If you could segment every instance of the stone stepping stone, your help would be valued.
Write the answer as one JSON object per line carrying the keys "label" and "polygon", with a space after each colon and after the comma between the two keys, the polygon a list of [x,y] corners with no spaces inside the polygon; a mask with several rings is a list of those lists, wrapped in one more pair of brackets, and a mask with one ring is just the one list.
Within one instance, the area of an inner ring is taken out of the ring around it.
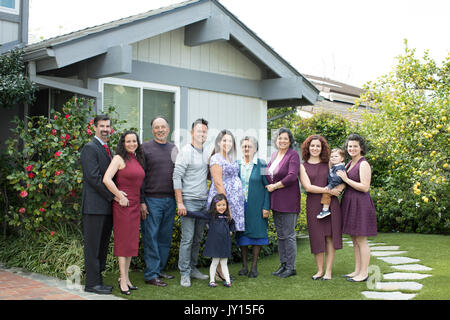
{"label": "stone stepping stone", "polygon": [[417,280],[426,278],[432,276],[428,274],[415,273],[399,272],[392,272],[394,273],[383,274],[383,279],[390,280]]}
{"label": "stone stepping stone", "polygon": [[375,286],[375,290],[393,291],[394,290],[406,290],[417,291],[421,289],[422,289],[423,285],[417,282],[411,281],[407,282],[376,282]]}
{"label": "stone stepping stone", "polygon": [[370,255],[375,256],[381,257],[385,256],[391,256],[401,254],[407,253],[407,251],[374,251],[370,253],[372,254]]}
{"label": "stone stepping stone", "polygon": [[411,294],[403,293],[398,291],[392,292],[385,292],[367,291],[363,291],[362,294],[367,298],[371,299],[392,300],[408,300],[412,299],[417,295],[415,294]]}
{"label": "stone stepping stone", "polygon": [[375,246],[370,248],[371,250],[380,251],[395,250],[399,250],[399,246]]}
{"label": "stone stepping stone", "polygon": [[414,271],[427,271],[434,270],[431,268],[423,265],[417,264],[409,264],[405,265],[399,265],[391,266],[391,268],[393,268],[397,270]]}
{"label": "stone stepping stone", "polygon": [[[370,247],[382,245],[385,245],[385,243],[368,243],[369,248]],[[353,242],[351,241],[344,241],[345,244],[346,242],[349,246],[353,247]]]}
{"label": "stone stepping stone", "polygon": [[392,264],[396,264],[394,265],[400,264],[411,263],[420,261],[420,259],[416,259],[405,257],[378,257],[377,259],[384,261],[387,263]]}

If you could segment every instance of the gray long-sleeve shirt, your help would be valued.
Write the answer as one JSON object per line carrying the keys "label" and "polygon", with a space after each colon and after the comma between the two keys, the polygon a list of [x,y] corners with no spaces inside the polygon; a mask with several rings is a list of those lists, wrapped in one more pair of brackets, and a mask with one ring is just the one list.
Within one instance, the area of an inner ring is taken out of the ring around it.
{"label": "gray long-sleeve shirt", "polygon": [[207,184],[208,162],[208,155],[202,150],[196,148],[190,144],[184,146],[178,154],[173,174],[173,185],[174,189],[181,189],[182,193],[183,199],[198,200],[207,200]]}

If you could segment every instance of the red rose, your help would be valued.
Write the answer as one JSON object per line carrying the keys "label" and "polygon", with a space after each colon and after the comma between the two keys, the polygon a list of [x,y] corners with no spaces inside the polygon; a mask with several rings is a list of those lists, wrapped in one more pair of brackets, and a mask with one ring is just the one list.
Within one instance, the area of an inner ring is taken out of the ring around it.
{"label": "red rose", "polygon": [[110,134],[113,134],[115,131],[112,127],[110,130]]}
{"label": "red rose", "polygon": [[51,134],[55,136],[57,133],[56,129],[52,129]]}
{"label": "red rose", "polygon": [[69,140],[70,139],[70,135],[68,134],[66,134],[65,137],[66,140]]}
{"label": "red rose", "polygon": [[33,165],[30,165],[25,168],[27,170],[25,171],[31,172],[33,168]]}
{"label": "red rose", "polygon": [[66,114],[65,117],[66,121],[70,116],[70,114]]}
{"label": "red rose", "polygon": [[57,176],[63,173],[63,170],[59,170],[55,172],[55,176]]}
{"label": "red rose", "polygon": [[27,191],[24,190],[20,192],[20,197],[24,198],[28,195]]}
{"label": "red rose", "polygon": [[23,207],[22,206],[19,210],[19,213],[24,214],[26,211],[27,210]]}
{"label": "red rose", "polygon": [[58,152],[60,151],[56,152],[54,156],[56,160],[62,153],[63,152]]}
{"label": "red rose", "polygon": [[93,125],[94,123],[94,119],[91,119],[89,122],[90,125]]}
{"label": "red rose", "polygon": [[28,177],[30,178],[34,178],[35,174],[33,172],[29,172],[31,173],[28,173]]}
{"label": "red rose", "polygon": [[41,207],[39,210],[42,212],[45,212],[45,209]]}
{"label": "red rose", "polygon": [[87,133],[89,136],[93,134],[92,133],[90,129],[87,129]]}
{"label": "red rose", "polygon": [[54,120],[57,120],[58,119],[57,115],[54,115]]}
{"label": "red rose", "polygon": [[51,231],[50,234],[52,236],[56,235],[57,234],[56,231]]}

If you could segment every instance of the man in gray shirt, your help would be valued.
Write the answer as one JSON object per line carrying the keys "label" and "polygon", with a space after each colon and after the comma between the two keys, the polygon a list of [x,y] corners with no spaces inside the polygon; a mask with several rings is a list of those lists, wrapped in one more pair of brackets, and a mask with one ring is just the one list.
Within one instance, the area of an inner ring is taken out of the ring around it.
{"label": "man in gray shirt", "polygon": [[187,288],[191,285],[190,278],[203,279],[208,279],[209,277],[203,274],[196,268],[200,247],[200,243],[203,237],[206,220],[189,217],[185,216],[187,211],[202,211],[207,210],[207,185],[208,163],[208,156],[203,149],[203,145],[207,138],[208,122],[203,119],[197,119],[192,125],[191,135],[192,137],[192,142],[181,149],[177,157],[173,174],[173,183],[178,210],[177,214],[180,216],[182,233],[179,251],[179,261],[178,265],[181,276],[180,285]]}

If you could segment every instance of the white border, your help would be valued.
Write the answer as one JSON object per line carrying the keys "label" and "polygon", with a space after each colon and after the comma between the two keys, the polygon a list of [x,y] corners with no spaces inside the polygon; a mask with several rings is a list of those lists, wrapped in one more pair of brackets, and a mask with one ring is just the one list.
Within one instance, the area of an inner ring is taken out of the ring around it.
{"label": "white border", "polygon": [[[175,132],[180,132],[180,87],[159,84],[157,83],[145,82],[109,77],[105,78],[99,79],[99,91],[101,94],[101,110],[103,111],[104,92],[103,88],[105,83],[107,84],[120,85],[132,87],[140,89],[140,124],[139,133],[140,139],[142,142],[143,134],[143,128],[142,123],[143,119],[142,115],[143,111],[143,89],[155,90],[156,91],[170,92],[174,93],[174,97],[175,101],[174,106],[174,128],[171,128],[171,135]],[[180,142],[180,135],[176,134],[174,138],[174,143],[178,146]]]}
{"label": "white border", "polygon": [[13,9],[2,6],[0,6],[0,12],[3,12],[18,15],[20,14],[20,0],[14,0],[14,6],[15,8]]}

